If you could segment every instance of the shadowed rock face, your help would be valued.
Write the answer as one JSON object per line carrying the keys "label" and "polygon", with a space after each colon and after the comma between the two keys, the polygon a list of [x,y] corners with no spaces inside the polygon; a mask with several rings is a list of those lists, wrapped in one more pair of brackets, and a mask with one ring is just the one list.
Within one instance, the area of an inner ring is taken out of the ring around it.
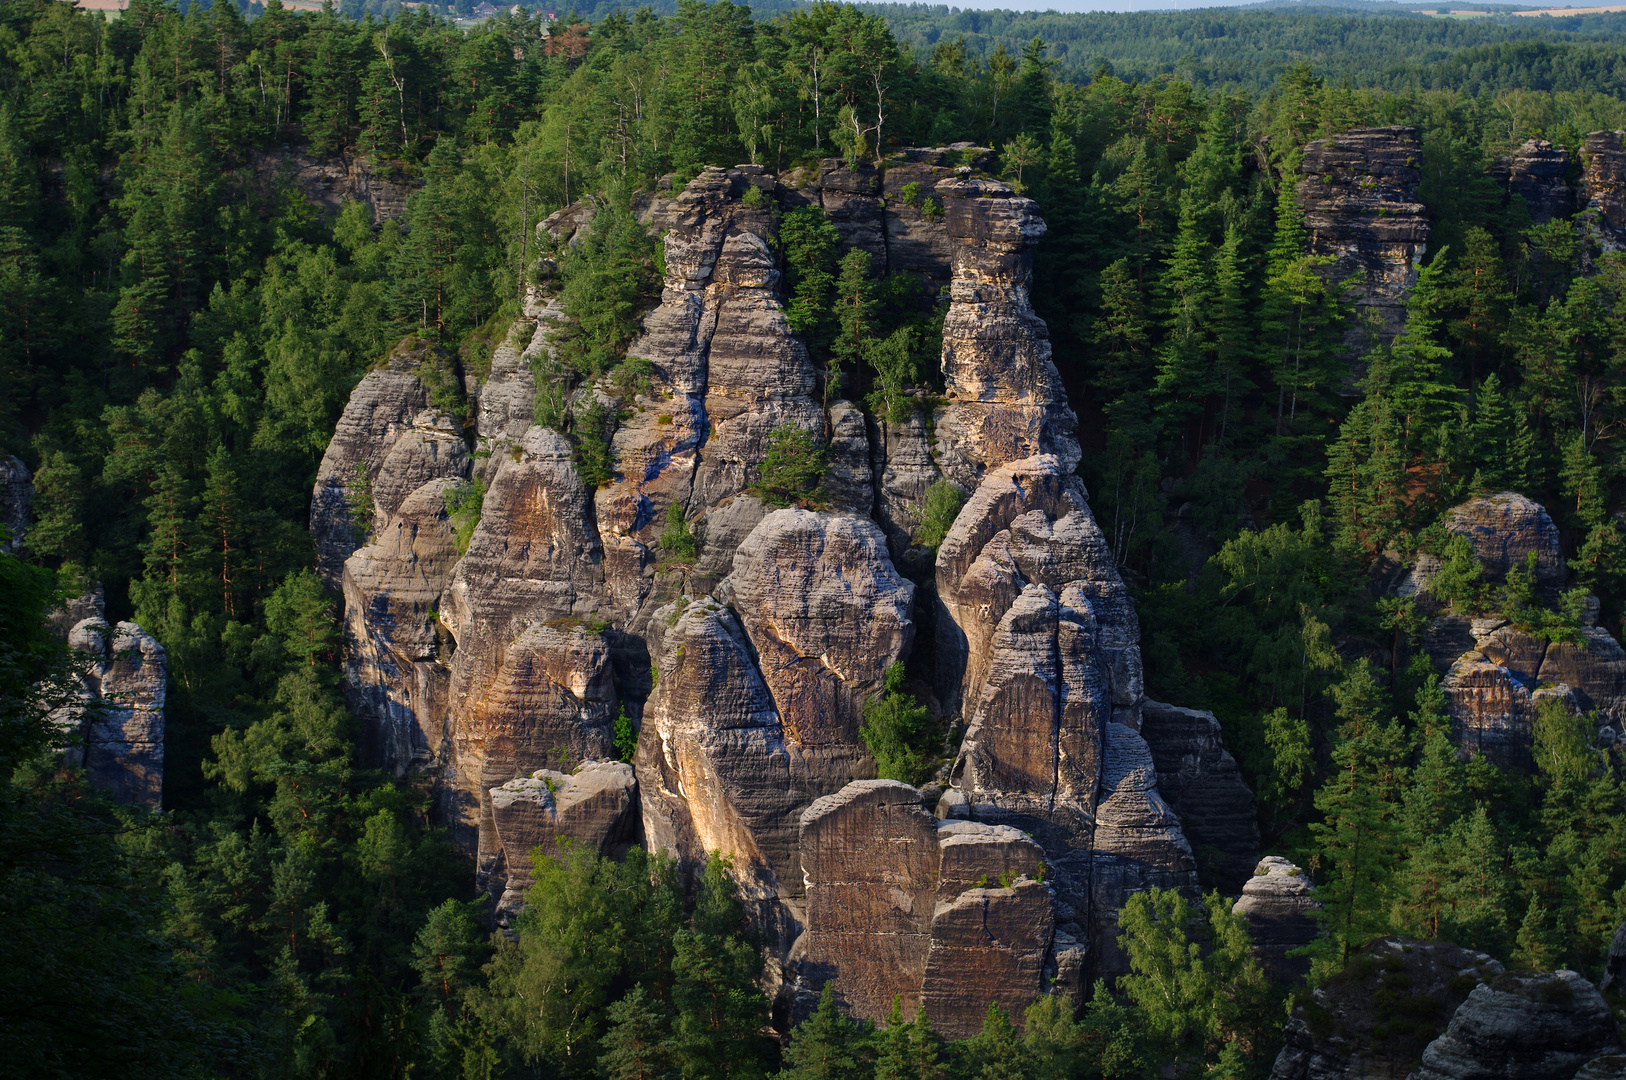
{"label": "shadowed rock face", "polygon": [[639,830],[636,780],[631,766],[618,761],[586,761],[572,774],[539,769],[530,776],[509,781],[489,791],[495,830],[502,857],[503,892],[497,906],[499,921],[506,925],[523,906],[523,893],[532,885],[533,851],[550,858],[561,854],[567,844],[612,855],[636,838]]}
{"label": "shadowed rock face", "polygon": [[1412,1080],[1569,1080],[1581,1066],[1597,1057],[1621,1052],[1619,1028],[1604,998],[1590,982],[1573,971],[1502,973],[1475,988],[1452,1018],[1449,1027],[1423,1051],[1421,1067],[1412,1074]]}
{"label": "shadowed rock face", "polygon": [[345,561],[343,580],[346,644],[346,692],[352,709],[363,721],[362,761],[400,777],[413,768],[428,766],[439,750],[444,733],[449,675],[435,609],[458,555],[452,523],[447,518],[446,499],[462,485],[458,479],[441,479],[428,482],[406,498],[384,528]]}
{"label": "shadowed rock face", "polygon": [[1141,733],[1152,753],[1157,773],[1157,788],[1179,816],[1205,878],[1205,885],[1215,886],[1228,895],[1240,892],[1256,873],[1260,841],[1253,796],[1231,754],[1224,748],[1219,722],[1211,712],[1181,708],[1147,700],[1142,705]]}
{"label": "shadowed rock face", "polygon": [[1315,988],[1293,1008],[1285,1028],[1285,1045],[1274,1063],[1270,1080],[1401,1080],[1414,1068],[1426,1045],[1451,1022],[1452,1014],[1477,984],[1503,974],[1501,964],[1488,956],[1451,945],[1396,938],[1380,939],[1358,953],[1346,971]]}
{"label": "shadowed rock face", "polygon": [[1513,155],[1499,159],[1492,167],[1491,173],[1507,187],[1509,195],[1523,198],[1532,224],[1542,224],[1556,218],[1568,217],[1574,212],[1575,194],[1568,181],[1570,159],[1568,150],[1541,139],[1530,139],[1525,141]]}
{"label": "shadowed rock face", "polygon": [[1301,869],[1286,859],[1271,855],[1259,862],[1232,910],[1247,920],[1256,955],[1269,976],[1285,982],[1295,981],[1309,974],[1308,957],[1288,957],[1288,952],[1309,944],[1318,936],[1319,926],[1312,913],[1319,905],[1312,896],[1313,885]]}
{"label": "shadowed rock face", "polygon": [[162,793],[168,667],[165,648],[133,622],[121,622],[111,629],[100,618],[83,620],[69,635],[69,647],[87,655],[90,661],[83,690],[89,707],[73,717],[83,744],[71,755],[85,770],[91,783],[126,805],[159,807]]}
{"label": "shadowed rock face", "polygon": [[[1380,338],[1391,341],[1403,328],[1406,301],[1416,281],[1418,267],[1426,248],[1429,230],[1425,210],[1416,195],[1421,176],[1421,149],[1415,128],[1391,127],[1352,130],[1305,146],[1298,191],[1312,253],[1334,259],[1327,271],[1333,280],[1345,280],[1358,270],[1365,276],[1356,296],[1357,309],[1377,318]],[[1345,342],[1352,349],[1361,343],[1365,331],[1357,325]]]}

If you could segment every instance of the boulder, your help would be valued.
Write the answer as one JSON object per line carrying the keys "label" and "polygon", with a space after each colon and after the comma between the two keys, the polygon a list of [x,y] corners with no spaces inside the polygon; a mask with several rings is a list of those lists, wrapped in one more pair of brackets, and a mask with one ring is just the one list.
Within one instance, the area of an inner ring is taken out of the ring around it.
{"label": "boulder", "polygon": [[569,774],[545,769],[500,785],[489,792],[495,831],[501,853],[504,888],[497,906],[499,921],[507,926],[523,905],[525,891],[531,887],[535,856],[558,857],[568,846],[612,856],[622,851],[637,836],[639,821],[636,782],[631,765],[617,761],[589,760]]}
{"label": "boulder", "polygon": [[1503,973],[1502,965],[1489,956],[1452,945],[1397,938],[1378,938],[1354,956],[1345,970],[1294,1001],[1284,1032],[1285,1044],[1272,1066],[1271,1080],[1399,1080],[1415,1067],[1426,1046],[1450,1023],[1454,1012],[1476,986]]}
{"label": "boulder", "polygon": [[1626,1080],[1626,1054],[1605,1054],[1594,1059],[1583,1066],[1574,1076],[1574,1080]]}
{"label": "boulder", "polygon": [[1621,1053],[1620,1032],[1611,1010],[1595,987],[1576,972],[1564,970],[1553,972],[1512,972],[1499,975],[1477,986],[1457,1010],[1445,1032],[1424,1049],[1421,1066],[1408,1080],[1571,1080],[1580,1067],[1602,1055]]}
{"label": "boulder", "polygon": [[1233,907],[1233,912],[1246,918],[1254,946],[1254,951],[1267,974],[1278,981],[1295,982],[1309,974],[1308,957],[1289,957],[1287,953],[1310,944],[1319,934],[1320,926],[1313,913],[1320,906],[1313,897],[1313,885],[1301,869],[1288,860],[1277,856],[1268,856],[1259,862]]}
{"label": "boulder", "polygon": [[[1355,298],[1357,311],[1377,318],[1380,340],[1390,341],[1401,332],[1405,321],[1405,307],[1427,245],[1429,229],[1425,208],[1418,200],[1422,155],[1417,130],[1403,126],[1347,130],[1332,138],[1310,142],[1304,149],[1297,191],[1312,254],[1332,257],[1326,271],[1334,281],[1343,281],[1359,270],[1364,275]],[[1344,341],[1352,354],[1364,338],[1363,319],[1358,318]]]}
{"label": "boulder", "polygon": [[879,1022],[899,1000],[907,1013],[923,1003],[935,1029],[959,1039],[979,1032],[990,1001],[1017,1017],[1041,993],[1053,935],[1054,897],[1044,878],[1044,855],[1038,844],[1016,829],[961,821],[937,821],[924,809],[920,791],[894,780],[857,781],[813,803],[801,816],[802,869],[807,882],[807,932],[798,949],[804,954],[798,990],[805,1009],[825,983],[831,985],[850,1014]]}
{"label": "boulder", "polygon": [[1159,792],[1180,817],[1184,832],[1193,849],[1205,884],[1229,895],[1239,892],[1256,875],[1260,841],[1254,797],[1232,755],[1224,747],[1219,722],[1211,712],[1176,707],[1146,699],[1142,704],[1140,731],[1154,757]]}

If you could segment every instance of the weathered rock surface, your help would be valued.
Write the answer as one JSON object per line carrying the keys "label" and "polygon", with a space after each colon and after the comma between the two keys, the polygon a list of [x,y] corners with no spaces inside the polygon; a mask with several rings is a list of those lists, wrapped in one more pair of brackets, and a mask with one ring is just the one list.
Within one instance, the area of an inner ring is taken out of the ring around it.
{"label": "weathered rock surface", "polygon": [[70,647],[89,656],[84,688],[87,706],[76,718],[81,744],[71,757],[84,768],[91,783],[108,791],[116,801],[130,805],[158,808],[162,795],[168,666],[165,648],[133,622],[121,622],[111,629],[99,617],[80,622],[69,635]]}
{"label": "weathered rock surface", "polygon": [[944,205],[954,257],[949,307],[943,328],[943,372],[947,404],[936,421],[937,461],[946,474],[970,491],[987,471],[1004,463],[1041,454],[1055,454],[1064,472],[1072,472],[1080,459],[1076,417],[1068,406],[1053,359],[1047,328],[1030,307],[1029,292],[1033,269],[1033,249],[1047,228],[1032,200],[1015,195],[1008,185],[991,181],[954,179],[940,182],[934,191]]}
{"label": "weathered rock surface", "polygon": [[1594,985],[1573,971],[1504,973],[1476,986],[1452,1018],[1447,1030],[1423,1051],[1421,1067],[1410,1076],[1416,1080],[1570,1080],[1582,1065],[1601,1055],[1621,1053],[1620,1032],[1610,1009]]}
{"label": "weathered rock surface", "polygon": [[1454,946],[1391,937],[1375,941],[1356,956],[1346,970],[1318,987],[1292,1009],[1285,1028],[1285,1045],[1274,1063],[1270,1080],[1402,1080],[1414,1068],[1428,1043],[1452,1021],[1452,1014],[1478,984],[1502,974],[1502,965],[1490,957]]}
{"label": "weathered rock surface", "polygon": [[1157,788],[1181,819],[1183,830],[1194,851],[1206,885],[1234,895],[1256,874],[1260,841],[1253,794],[1248,787],[1234,758],[1224,747],[1219,722],[1211,712],[1176,707],[1147,699],[1142,703],[1141,733],[1152,753],[1157,772]]}
{"label": "weathered rock surface", "polygon": [[[961,821],[938,821],[922,807],[920,791],[894,780],[857,781],[812,804],[801,816],[802,869],[807,881],[807,932],[799,947],[808,959],[802,964],[804,998],[829,983],[852,1014],[879,1021],[899,998],[907,1011],[923,1003],[935,1028],[955,1038],[980,1031],[989,1001],[1017,1016],[1040,993],[1052,938],[1053,896],[1042,879],[1044,858],[1038,845],[1016,829]],[[973,981],[979,992],[965,993]]]}
{"label": "weathered rock surface", "polygon": [[411,769],[429,766],[442,748],[448,699],[449,671],[438,613],[440,598],[458,556],[453,524],[447,517],[447,501],[463,484],[459,479],[439,479],[428,482],[406,497],[384,527],[345,561],[342,583],[346,640],[345,690],[352,709],[362,721],[361,759],[398,777]]}
{"label": "weathered rock surface", "polygon": [[497,908],[500,921],[506,922],[523,907],[523,894],[531,885],[535,852],[546,858],[561,855],[562,845],[573,844],[582,849],[614,855],[638,836],[639,822],[636,782],[632,766],[621,762],[589,760],[569,774],[543,769],[490,790],[489,794],[502,864],[498,871],[504,887]]}
{"label": "weathered rock surface", "polygon": [[249,164],[268,187],[283,175],[289,175],[310,202],[328,212],[337,214],[346,202],[359,201],[368,204],[375,225],[386,219],[398,219],[404,216],[408,197],[416,185],[379,176],[373,163],[364,157],[348,154],[313,157],[284,149],[269,151],[249,151]]}
{"label": "weathered rock surface", "polygon": [[[1406,301],[1414,285],[1430,232],[1425,209],[1416,196],[1421,177],[1421,148],[1415,128],[1393,127],[1350,130],[1329,139],[1312,142],[1305,146],[1297,194],[1310,238],[1310,252],[1334,258],[1326,272],[1340,282],[1359,270],[1365,274],[1356,299],[1357,310],[1377,317],[1382,340],[1391,341],[1404,326]],[[1364,332],[1358,321],[1345,343],[1356,348]]]}
{"label": "weathered rock surface", "polygon": [[47,623],[53,633],[64,642],[68,640],[74,627],[88,619],[105,621],[105,592],[101,582],[90,582],[86,592],[78,596],[67,598],[47,613]]}
{"label": "weathered rock surface", "polygon": [[1469,539],[1481,564],[1486,580],[1504,582],[1510,568],[1523,565],[1531,553],[1536,554],[1536,580],[1538,587],[1554,595],[1564,585],[1567,575],[1558,529],[1544,507],[1517,492],[1501,492],[1475,498],[1448,511],[1443,520],[1446,530]]}
{"label": "weathered rock surface", "polygon": [[0,550],[13,553],[21,549],[31,520],[31,506],[33,495],[32,477],[24,463],[13,456],[0,457],[0,530],[4,530],[4,539],[0,541]]}
{"label": "weathered rock surface", "polygon": [[1583,170],[1580,199],[1584,209],[1592,213],[1591,237],[1604,251],[1626,248],[1626,149],[1621,131],[1597,131],[1587,134],[1581,148]]}
{"label": "weathered rock surface", "polygon": [[1532,224],[1543,224],[1555,218],[1569,217],[1574,211],[1575,194],[1568,181],[1570,159],[1568,150],[1562,146],[1556,147],[1545,140],[1531,138],[1525,141],[1513,155],[1498,159],[1491,168],[1491,174],[1507,187],[1509,195],[1523,198]]}
{"label": "weathered rock surface", "polygon": [[1310,944],[1318,935],[1319,925],[1312,913],[1319,906],[1313,895],[1313,885],[1301,869],[1283,857],[1270,856],[1261,860],[1242,889],[1233,911],[1247,920],[1255,952],[1268,975],[1283,982],[1295,981],[1309,974],[1309,960],[1305,957],[1289,957],[1286,953]]}
{"label": "weathered rock surface", "polygon": [[818,767],[842,785],[859,773],[865,753],[859,735],[864,700],[880,690],[887,668],[908,652],[915,630],[910,615],[915,586],[894,571],[881,530],[866,519],[784,508],[767,515],[738,548],[730,581],[733,603],[755,651],[756,660],[789,738],[811,759],[826,759]]}
{"label": "weathered rock surface", "polygon": [[344,562],[378,521],[351,521],[350,490],[358,484],[373,484],[395,444],[412,429],[414,421],[428,406],[427,390],[415,373],[435,347],[410,338],[394,349],[384,365],[368,373],[353,391],[319,467],[312,500],[310,527],[317,554],[316,569],[330,588],[340,589]]}
{"label": "weathered rock surface", "polygon": [[[1045,228],[1032,202],[971,174],[985,153],[968,147],[909,151],[882,171],[827,162],[815,172],[778,178],[760,166],[706,169],[683,186],[639,194],[634,213],[665,240],[665,280],[629,355],[648,362],[647,379],[581,385],[549,375],[555,321],[545,258],[521,319],[495,347],[488,375],[465,380],[474,429],[465,432],[430,410],[421,357],[403,349],[359,386],[325,460],[311,518],[330,581],[343,569],[351,698],[377,763],[435,777],[438,811],[506,919],[522,901],[532,850],[566,834],[614,854],[633,835],[675,853],[690,880],[711,852],[724,852],[774,960],[764,982],[785,1019],[827,980],[864,1016],[883,1017],[898,994],[953,1035],[977,1031],[990,999],[1017,1014],[1045,987],[1075,996],[1122,966],[1112,944],[1117,908],[1131,891],[1153,885],[1196,890],[1195,862],[1142,729],[1139,623],[1074,469],[1081,454],[1043,324],[1029,306],[1033,246]],[[824,401],[806,346],[787,325],[776,242],[779,209],[812,202],[834,218],[845,245],[872,251],[875,270],[916,274],[926,297],[951,289],[943,359],[950,392],[939,416],[877,422],[850,401]],[[879,781],[859,733],[863,704],[912,648],[936,649],[938,699],[921,698],[966,732],[955,765],[926,792]],[[1212,727],[1185,718],[1159,727],[1170,780],[1212,848],[1235,847],[1247,796]],[[775,509],[754,493],[773,431],[789,424],[829,441],[824,509]],[[563,436],[536,423],[563,393],[614,410],[613,478],[595,491],[583,484]],[[922,618],[895,558],[918,580],[933,554],[912,542],[929,487],[946,476],[971,496],[936,556],[935,607]],[[446,504],[471,472],[487,486],[479,519],[460,558]],[[577,243],[593,225],[597,207],[582,203],[540,225],[539,244]],[[346,489],[363,482],[373,497],[371,538],[356,551]],[[622,712],[640,731],[632,774],[605,761]],[[674,506],[699,546],[692,555],[663,538]]]}

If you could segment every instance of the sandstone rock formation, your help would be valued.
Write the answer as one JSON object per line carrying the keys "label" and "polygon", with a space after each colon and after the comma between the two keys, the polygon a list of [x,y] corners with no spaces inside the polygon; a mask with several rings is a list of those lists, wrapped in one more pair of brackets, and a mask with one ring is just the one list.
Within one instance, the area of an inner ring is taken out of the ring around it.
{"label": "sandstone rock formation", "polygon": [[1260,839],[1253,797],[1233,756],[1224,748],[1219,721],[1209,712],[1172,706],[1146,699],[1143,703],[1140,731],[1151,750],[1156,769],[1158,789],[1180,818],[1206,883],[1229,895],[1242,891],[1257,873]]}
{"label": "sandstone rock formation", "polygon": [[1595,986],[1574,971],[1503,973],[1477,986],[1457,1010],[1445,1032],[1424,1049],[1421,1066],[1409,1080],[1570,1080],[1580,1067],[1598,1056],[1621,1053],[1620,1032],[1612,1012]]}
{"label": "sandstone rock formation", "polygon": [[1573,213],[1575,194],[1568,181],[1570,158],[1568,150],[1562,146],[1556,147],[1546,140],[1532,138],[1525,141],[1514,154],[1497,160],[1491,168],[1491,174],[1507,188],[1509,194],[1523,199],[1532,223],[1543,224],[1555,218],[1567,218]]}
{"label": "sandstone rock formation", "polygon": [[1052,359],[1048,330],[1031,308],[1029,297],[1034,247],[1046,228],[1034,201],[1015,195],[1007,184],[978,180],[944,180],[934,190],[943,203],[954,254],[950,301],[943,328],[943,372],[947,402],[936,422],[938,465],[968,492],[986,471],[1006,462],[1042,454],[1055,454],[1063,471],[1071,473],[1080,459],[1076,417],[1068,406]]}
{"label": "sandstone rock formation", "polygon": [[0,551],[15,552],[21,549],[31,520],[31,507],[33,492],[31,475],[22,461],[12,456],[0,457],[0,530],[4,530],[4,538],[0,540]]}
{"label": "sandstone rock formation", "polygon": [[1284,858],[1269,856],[1261,860],[1241,890],[1242,894],[1233,907],[1233,912],[1246,918],[1254,944],[1254,950],[1267,974],[1280,981],[1293,982],[1309,973],[1309,960],[1305,957],[1289,957],[1288,953],[1311,943],[1318,936],[1319,926],[1312,913],[1320,905],[1314,900],[1312,883],[1300,868]]}
{"label": "sandstone rock formation", "polygon": [[505,923],[523,906],[523,894],[531,885],[535,853],[549,858],[560,855],[567,843],[604,854],[615,854],[638,835],[639,823],[636,782],[632,766],[621,762],[589,760],[569,774],[551,770],[537,770],[528,777],[511,780],[489,791],[494,827],[501,854],[502,893],[497,906],[499,921]]}
{"label": "sandstone rock formation", "polygon": [[[395,348],[382,366],[368,373],[353,391],[319,468],[312,500],[310,527],[317,554],[317,570],[331,589],[340,588],[344,562],[376,525],[382,524],[376,511],[373,521],[352,521],[352,504],[365,501],[351,496],[352,489],[372,487],[396,443],[411,430],[429,403],[426,388],[416,372],[423,363],[431,361],[435,346],[410,338]],[[397,503],[381,508],[384,519],[395,510]]]}
{"label": "sandstone rock formation", "polygon": [[[1358,311],[1377,318],[1381,340],[1390,341],[1403,329],[1406,303],[1426,248],[1429,229],[1424,206],[1416,198],[1421,176],[1421,148],[1415,128],[1391,127],[1352,130],[1305,146],[1297,194],[1310,238],[1310,252],[1334,259],[1327,272],[1333,280],[1343,281],[1359,270],[1365,275],[1355,299]],[[1353,350],[1361,345],[1365,332],[1358,323],[1345,342]]]}
{"label": "sandstone rock formation", "polygon": [[[1441,684],[1450,704],[1454,738],[1466,753],[1482,753],[1499,764],[1528,767],[1534,719],[1543,701],[1558,700],[1577,712],[1597,711],[1602,739],[1621,730],[1626,721],[1626,652],[1608,632],[1596,625],[1596,603],[1591,604],[1574,640],[1544,641],[1495,614],[1469,616],[1449,611],[1437,613],[1427,628],[1423,647],[1443,676]],[[1504,492],[1473,499],[1447,512],[1442,519],[1447,530],[1470,539],[1488,585],[1505,582],[1509,570],[1535,555],[1537,593],[1548,603],[1555,603],[1568,577],[1558,531],[1546,509],[1521,494]],[[1426,596],[1439,560],[1422,555],[1409,575]]]}
{"label": "sandstone rock formation", "polygon": [[[897,998],[910,1012],[923,1002],[935,1028],[955,1038],[979,1031],[990,1001],[1016,1016],[1043,991],[1043,974],[1052,943],[1053,892],[1044,882],[1044,855],[1038,844],[1015,828],[935,819],[921,804],[920,791],[892,780],[857,781],[815,802],[801,816],[800,851],[806,882],[807,933],[799,947],[808,958],[803,971],[809,985],[831,984],[853,1015],[884,1018]],[[979,993],[970,996],[964,989],[973,979]]]}
{"label": "sandstone rock formation", "polygon": [[[325,576],[344,585],[350,697],[377,763],[434,777],[438,811],[506,920],[520,903],[534,849],[561,835],[612,853],[633,839],[674,852],[690,879],[711,852],[722,852],[771,951],[767,985],[783,1018],[831,982],[858,1014],[880,1019],[900,994],[952,1034],[976,1031],[990,998],[1017,1012],[1045,989],[1076,995],[1123,967],[1115,943],[1117,910],[1133,890],[1155,886],[1197,890],[1196,862],[1175,810],[1158,791],[1160,763],[1143,737],[1139,623],[1078,477],[1076,425],[1027,294],[1041,221],[1033,202],[972,174],[964,150],[911,152],[881,172],[826,162],[815,177],[779,178],[757,166],[705,170],[682,187],[640,195],[634,212],[665,244],[663,291],[629,354],[649,363],[647,384],[571,386],[550,351],[559,308],[538,289],[480,377],[466,379],[472,432],[431,411],[424,364],[444,360],[408,344],[358,387],[323,464],[311,514]],[[847,242],[951,295],[943,358],[950,392],[937,418],[871,419],[854,403],[824,400],[807,348],[786,323],[773,209],[815,201],[834,219]],[[864,703],[916,648],[936,654],[934,713],[963,737],[925,792],[880,780],[859,731]],[[1203,713],[1155,723],[1169,783],[1207,846],[1252,866],[1251,799]],[[824,505],[774,509],[755,490],[773,431],[790,424],[828,441]],[[537,394],[594,398],[617,415],[611,480],[594,491],[583,483],[564,436],[535,422]],[[947,476],[970,497],[936,555],[912,541],[929,487]],[[487,486],[463,554],[446,505],[472,474]],[[550,243],[574,243],[596,219],[585,205],[542,225]],[[632,772],[608,764],[621,716],[639,732]],[[676,559],[663,535],[676,512],[699,546]],[[374,506],[363,546],[348,517],[364,486]]]}
{"label": "sandstone rock formation", "polygon": [[1502,964],[1486,955],[1446,944],[1391,938],[1375,941],[1355,957],[1346,970],[1315,989],[1293,1007],[1285,1028],[1285,1045],[1274,1063],[1270,1080],[1356,1080],[1363,1077],[1396,1080],[1408,1074],[1429,1042],[1451,1022],[1454,1010],[1481,984],[1502,974]]}
{"label": "sandstone rock formation", "polygon": [[432,761],[443,739],[449,675],[437,610],[442,592],[458,555],[453,525],[447,514],[447,499],[463,486],[459,479],[438,479],[422,485],[404,499],[383,529],[345,561],[342,581],[346,640],[346,691],[352,709],[362,720],[361,760],[398,776]]}
{"label": "sandstone rock formation", "polygon": [[1488,581],[1503,582],[1511,568],[1523,565],[1531,553],[1536,554],[1536,583],[1553,597],[1566,581],[1567,573],[1558,530],[1545,508],[1517,492],[1502,492],[1474,498],[1448,511],[1441,520],[1448,532],[1468,537]]}
{"label": "sandstone rock formation", "polygon": [[1591,238],[1605,251],[1626,249],[1626,149],[1621,131],[1596,131],[1588,134],[1580,149],[1584,168],[1581,184],[1580,201],[1592,217]]}
{"label": "sandstone rock formation", "polygon": [[84,683],[86,706],[74,719],[79,744],[70,754],[70,760],[84,768],[91,783],[108,791],[115,800],[129,805],[158,807],[162,795],[168,666],[165,648],[133,622],[121,622],[111,629],[98,617],[79,622],[69,635],[69,647],[87,655],[89,661]]}

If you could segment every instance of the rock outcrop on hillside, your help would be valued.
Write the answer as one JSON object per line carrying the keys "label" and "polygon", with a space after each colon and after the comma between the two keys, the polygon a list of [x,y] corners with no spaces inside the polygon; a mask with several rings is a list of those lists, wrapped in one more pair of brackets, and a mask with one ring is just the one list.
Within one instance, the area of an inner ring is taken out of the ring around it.
{"label": "rock outcrop on hillside", "polygon": [[[1403,328],[1406,304],[1427,245],[1429,229],[1425,208],[1416,197],[1421,178],[1421,148],[1416,129],[1401,127],[1355,129],[1305,145],[1297,193],[1313,253],[1334,259],[1326,271],[1333,280],[1343,281],[1359,270],[1364,276],[1356,296],[1357,311],[1376,318],[1380,339],[1391,341]],[[1361,347],[1366,332],[1358,320],[1345,342],[1352,351]]]}
{"label": "rock outcrop on hillside", "polygon": [[1599,990],[1621,993],[1626,990],[1626,921],[1616,928],[1606,959],[1605,973],[1599,984]]}
{"label": "rock outcrop on hillside", "polygon": [[[1160,769],[1205,845],[1246,868],[1256,856],[1251,799],[1207,714],[1158,715],[1156,755],[1145,739],[1136,613],[1078,479],[1079,444],[1042,324],[1028,302],[1033,246],[1045,229],[1036,206],[1004,185],[958,172],[964,151],[918,151],[881,173],[830,163],[790,184],[759,167],[705,170],[682,187],[641,196],[635,210],[666,245],[661,297],[629,352],[649,362],[648,385],[580,387],[618,414],[611,480],[594,491],[582,482],[566,438],[532,419],[556,309],[539,295],[494,352],[488,377],[468,382],[474,430],[440,427],[429,407],[423,357],[403,349],[358,387],[322,467],[312,515],[326,575],[344,584],[351,696],[379,762],[435,777],[438,810],[506,920],[522,901],[531,850],[563,836],[610,853],[633,841],[674,852],[689,879],[712,851],[723,852],[772,956],[767,981],[781,1019],[810,1004],[828,981],[858,1016],[881,1019],[900,995],[952,1035],[977,1031],[990,999],[1017,1011],[1045,989],[1073,994],[1124,967],[1115,945],[1117,911],[1132,891],[1155,886],[1197,891],[1197,863],[1175,807],[1159,792]],[[948,390],[935,417],[870,419],[852,402],[823,400],[807,346],[787,325],[773,211],[817,200],[846,241],[950,294],[943,359]],[[881,690],[888,668],[923,651],[936,657],[934,712],[960,738],[925,791],[881,780],[860,732],[865,701]],[[822,505],[774,509],[757,491],[772,432],[789,424],[829,442]],[[946,476],[969,498],[936,554],[913,541],[928,487]],[[462,555],[447,504],[472,472],[488,486]],[[368,542],[357,549],[349,485],[369,485],[375,510]],[[611,764],[621,716],[639,732],[631,769]],[[699,547],[677,559],[662,544],[676,513]],[[552,222],[560,237],[593,227],[585,211]]]}
{"label": "rock outcrop on hillside", "polygon": [[87,658],[83,690],[86,706],[65,720],[76,728],[77,745],[69,751],[70,762],[83,767],[91,783],[109,792],[116,801],[129,805],[157,808],[161,802],[165,751],[164,745],[168,666],[165,648],[133,622],[121,622],[111,628],[98,617],[81,621],[69,634],[69,646]]}
{"label": "rock outcrop on hillside", "polygon": [[1408,1080],[1571,1080],[1580,1067],[1598,1057],[1622,1052],[1620,1033],[1614,1015],[1598,990],[1587,980],[1571,970],[1551,972],[1512,972],[1498,975],[1477,986],[1454,1014],[1447,1030],[1424,1049],[1421,1066]]}
{"label": "rock outcrop on hillside", "polygon": [[1485,982],[1503,974],[1502,965],[1489,956],[1447,944],[1392,938],[1375,940],[1352,959],[1346,970],[1297,1000],[1284,1029],[1285,1043],[1273,1066],[1270,1080],[1399,1080],[1413,1069],[1428,1044],[1451,1023],[1456,1009]]}
{"label": "rock outcrop on hillside", "polygon": [[1532,138],[1525,141],[1514,154],[1498,159],[1491,167],[1491,174],[1507,188],[1510,197],[1517,196],[1523,200],[1532,224],[1543,224],[1555,218],[1567,218],[1574,212],[1575,194],[1569,183],[1570,154],[1567,149],[1544,140]]}
{"label": "rock outcrop on hillside", "polygon": [[[1575,712],[1597,712],[1600,738],[1609,743],[1626,725],[1626,650],[1596,622],[1596,601],[1589,605],[1573,635],[1555,641],[1539,637],[1493,612],[1477,614],[1435,610],[1421,645],[1441,675],[1453,723],[1453,737],[1465,753],[1479,753],[1504,766],[1528,767],[1534,719],[1544,701],[1560,701]],[[1509,570],[1535,556],[1535,586],[1540,599],[1554,605],[1568,578],[1558,531],[1547,510],[1521,494],[1503,492],[1476,498],[1448,511],[1441,519],[1447,530],[1470,539],[1486,584],[1494,589],[1505,583]],[[1407,591],[1428,601],[1429,583],[1439,569],[1439,559],[1424,554],[1409,571]]]}
{"label": "rock outcrop on hillside", "polygon": [[1588,133],[1580,149],[1584,168],[1580,197],[1583,208],[1591,214],[1590,238],[1604,251],[1626,249],[1626,148],[1621,131],[1597,131]]}
{"label": "rock outcrop on hillside", "polygon": [[1313,942],[1320,932],[1320,925],[1313,913],[1321,905],[1314,899],[1312,882],[1300,868],[1285,858],[1270,856],[1260,860],[1232,910],[1247,920],[1256,955],[1267,973],[1278,980],[1290,982],[1305,977],[1309,971],[1309,958],[1287,955]]}

